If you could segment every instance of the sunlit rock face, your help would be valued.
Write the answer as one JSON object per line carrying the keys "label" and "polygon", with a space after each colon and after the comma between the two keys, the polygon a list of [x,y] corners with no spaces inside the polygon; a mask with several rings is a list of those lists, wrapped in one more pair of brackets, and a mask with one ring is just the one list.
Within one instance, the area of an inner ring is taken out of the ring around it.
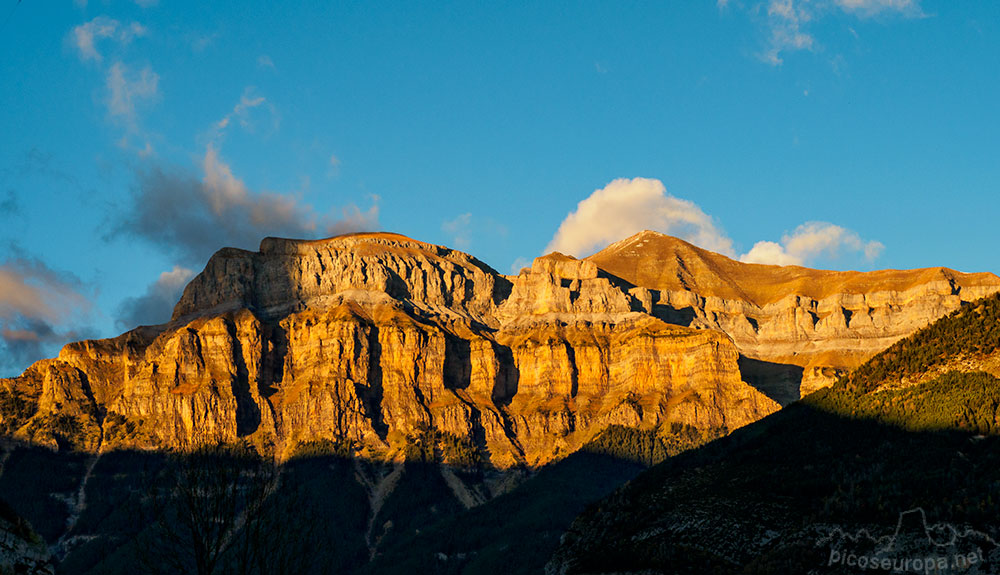
{"label": "sunlit rock face", "polygon": [[945,268],[848,272],[815,270],[797,266],[777,266],[742,263],[665,235],[647,231],[616,243],[584,260],[632,285],[649,290],[652,300],[652,314],[667,321],[699,328],[719,330],[729,335],[742,355],[740,366],[744,377],[784,404],[832,383],[839,376],[895,342],[969,302],[1000,290],[1000,278],[990,273],[963,273]]}
{"label": "sunlit rock face", "polygon": [[647,428],[677,422],[711,430],[731,430],[764,417],[803,392],[826,384],[837,374],[966,301],[1000,289],[1000,279],[990,274],[964,274],[941,268],[903,272],[833,272],[740,263],[660,234],[644,232],[582,261],[556,253],[539,258],[518,276],[504,276],[467,254],[392,234],[357,234],[316,241],[264,239],[258,252],[221,249],[185,290],[168,324],[137,328],[116,338],[67,344],[56,359],[37,362],[17,378],[0,380],[0,425],[9,435],[53,447],[93,451],[132,447],[190,449],[204,444],[245,441],[281,459],[304,443],[325,440],[348,446],[365,457],[392,460],[428,431],[444,433],[474,448],[485,462],[499,468],[542,465],[572,452],[610,424]]}
{"label": "sunlit rock face", "polygon": [[779,405],[740,379],[738,349],[724,332],[676,326],[650,315],[653,305],[649,290],[629,287],[591,263],[555,254],[541,258],[517,277],[503,276],[467,254],[390,234],[359,234],[317,241],[265,239],[258,253],[224,248],[186,288],[169,324],[138,328],[113,339],[68,344],[55,359],[38,362],[17,378],[0,381],[4,393],[29,407],[2,417],[15,436],[54,447],[100,450],[129,447],[186,449],[209,443],[246,441],[280,458],[290,455],[303,442],[325,440],[347,444],[364,456],[396,460],[407,443],[432,429],[472,444],[487,462],[498,468],[540,465],[570,453],[610,424],[649,427],[674,422],[714,429],[735,429],[773,412]]}

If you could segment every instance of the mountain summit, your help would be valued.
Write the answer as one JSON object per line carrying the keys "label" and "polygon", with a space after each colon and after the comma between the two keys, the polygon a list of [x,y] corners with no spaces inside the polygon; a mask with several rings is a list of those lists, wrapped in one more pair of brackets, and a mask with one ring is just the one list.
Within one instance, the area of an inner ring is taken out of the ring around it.
{"label": "mountain summit", "polygon": [[54,360],[41,360],[16,379],[0,380],[0,391],[20,409],[2,415],[6,432],[35,443],[92,451],[134,447],[177,449],[244,441],[283,460],[313,441],[331,442],[371,459],[401,460],[412,446],[432,442],[445,460],[480,460],[495,468],[538,466],[573,452],[610,424],[649,428],[681,424],[718,433],[737,428],[776,410],[778,405],[740,378],[737,349],[724,333],[670,324],[651,315],[648,290],[628,289],[590,263],[555,255],[541,257],[518,277],[504,276],[467,254],[393,234],[353,234],[313,242],[266,238],[257,252],[221,249],[187,286],[168,324],[136,329],[113,339],[68,344]]}
{"label": "mountain summit", "polygon": [[[298,515],[304,508],[321,510],[324,533],[313,538],[284,535],[298,541],[339,541],[315,552],[335,572],[421,572],[488,564],[503,572],[538,572],[574,515],[646,466],[757,422],[788,422],[779,435],[796,446],[803,427],[823,425],[800,402],[762,421],[811,385],[822,386],[840,371],[948,311],[974,309],[962,302],[1000,287],[998,277],[939,269],[862,274],[743,264],[658,233],[644,232],[583,260],[553,252],[515,276],[502,275],[469,254],[394,234],[365,233],[312,241],[266,238],[257,251],[222,249],[188,285],[167,324],[138,327],[116,338],[69,343],[56,358],[37,362],[16,378],[0,379],[0,488],[18,515],[30,522],[67,572],[131,572],[144,540],[128,527],[123,499],[146,499],[152,475],[167,482],[188,476],[207,449],[230,449],[280,470],[284,490],[273,507],[295,515],[267,525],[313,525]],[[974,340],[946,330],[961,354],[934,369],[965,365]],[[944,402],[932,381],[905,398],[935,406]],[[875,369],[895,383],[912,376],[888,367]],[[749,535],[763,541],[764,523],[748,519]],[[994,421],[993,412],[969,411],[975,422]],[[755,484],[764,490],[783,483],[770,477]],[[236,471],[248,482],[267,473]],[[923,365],[919,349],[905,364]],[[813,435],[823,442],[843,429]],[[892,349],[909,358],[905,341]],[[754,437],[753,429],[729,437]],[[775,461],[771,453],[752,461]]]}
{"label": "mountain summit", "polygon": [[964,273],[941,267],[910,270],[885,270],[868,272],[816,270],[798,266],[778,266],[744,263],[697,247],[682,240],[646,230],[585,259],[602,270],[634,285],[652,290],[652,314],[672,323],[723,331],[731,337],[742,354],[741,367],[742,376],[783,404],[824,386],[903,337],[969,302],[1000,290],[1000,277],[990,273]]}
{"label": "mountain summit", "polygon": [[504,276],[466,253],[388,233],[362,233],[311,241],[265,238],[256,252],[228,248],[218,251],[185,289],[168,324],[136,328],[116,338],[67,344],[56,359],[39,361],[18,378],[0,380],[0,391],[13,408],[0,415],[6,433],[54,447],[103,450],[121,447],[176,448],[245,440],[282,459],[313,440],[330,441],[377,458],[395,459],[428,431],[443,435],[494,466],[540,465],[574,451],[610,424],[652,428],[675,424],[725,432],[755,421],[808,390],[828,384],[836,375],[969,300],[1000,289],[1000,279],[990,274],[964,274],[943,268],[907,271],[835,272],[740,263],[671,237],[646,231],[582,260],[555,253],[538,258],[518,276]]}

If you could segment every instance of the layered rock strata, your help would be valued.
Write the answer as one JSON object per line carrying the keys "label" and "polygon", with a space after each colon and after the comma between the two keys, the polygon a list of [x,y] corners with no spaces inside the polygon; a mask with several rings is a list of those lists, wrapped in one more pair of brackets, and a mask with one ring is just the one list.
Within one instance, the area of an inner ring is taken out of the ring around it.
{"label": "layered rock strata", "polygon": [[430,432],[449,435],[498,468],[541,465],[573,451],[609,424],[651,427],[670,422],[730,431],[773,412],[779,405],[740,379],[738,349],[724,332],[673,325],[651,315],[656,301],[648,288],[625,286],[592,263],[554,254],[539,259],[517,277],[503,276],[467,254],[390,234],[358,234],[316,241],[264,239],[258,252],[222,249],[186,288],[168,325],[137,328],[116,338],[67,344],[56,359],[37,362],[20,377],[0,381],[0,392],[15,409],[5,410],[0,421],[14,436],[37,443],[95,451],[129,447],[187,449],[210,443],[246,441],[282,459],[305,443],[324,440],[349,445],[363,456],[394,460]]}
{"label": "layered rock strata", "polygon": [[989,273],[963,273],[945,268],[859,272],[822,271],[796,266],[775,266],[743,263],[697,247],[676,238],[646,231],[614,244],[584,260],[631,285],[649,290],[652,315],[669,322],[698,328],[723,331],[731,337],[742,355],[740,365],[744,377],[784,404],[831,383],[837,376],[855,367],[893,343],[967,303],[1000,290],[1000,277]]}

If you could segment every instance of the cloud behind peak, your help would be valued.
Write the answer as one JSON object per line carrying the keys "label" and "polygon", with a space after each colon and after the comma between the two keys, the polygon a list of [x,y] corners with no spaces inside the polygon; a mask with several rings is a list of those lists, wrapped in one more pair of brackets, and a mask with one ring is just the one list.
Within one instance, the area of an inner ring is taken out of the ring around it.
{"label": "cloud behind peak", "polygon": [[757,241],[749,252],[737,256],[732,241],[708,214],[694,202],[669,195],[662,181],[647,178],[615,179],[585,199],[563,221],[545,251],[558,251],[578,257],[584,257],[620,240],[647,229],[675,236],[701,247],[745,262],[778,265],[808,265],[819,260],[835,260],[845,253],[859,256],[869,263],[875,260],[885,248],[880,242],[862,239],[858,233],[835,224],[818,221],[805,222],[779,241]]}
{"label": "cloud behind peak", "polygon": [[581,257],[591,254],[613,242],[647,229],[677,236],[705,248],[727,255],[733,255],[732,242],[694,202],[670,196],[660,180],[644,178],[622,178],[613,181],[603,188],[596,190],[587,198],[579,202],[575,210],[564,219],[555,235],[546,248],[546,252],[556,251]]}
{"label": "cloud behind peak", "polygon": [[351,204],[341,208],[338,213],[318,213],[309,205],[290,195],[250,189],[233,171],[213,145],[209,145],[202,159],[200,177],[191,170],[155,164],[138,172],[135,185],[124,210],[117,216],[112,236],[123,235],[143,240],[172,257],[183,267],[197,269],[217,250],[227,246],[254,250],[265,236],[313,238],[320,234],[334,234],[375,230],[378,225],[378,200],[373,197],[371,206],[365,211]]}

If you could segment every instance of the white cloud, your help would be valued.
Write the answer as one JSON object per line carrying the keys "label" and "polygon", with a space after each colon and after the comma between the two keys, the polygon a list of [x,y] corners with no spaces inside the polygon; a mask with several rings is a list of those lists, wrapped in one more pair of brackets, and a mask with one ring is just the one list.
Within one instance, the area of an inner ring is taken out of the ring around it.
{"label": "white cloud", "polygon": [[120,119],[132,130],[136,130],[136,106],[146,100],[151,100],[157,96],[159,79],[158,75],[148,66],[136,73],[131,72],[122,62],[117,62],[109,68],[106,81],[109,97],[107,102],[109,114],[114,118]]}
{"label": "white cloud", "polygon": [[568,215],[547,247],[546,252],[557,251],[579,257],[586,256],[614,242],[647,229],[676,236],[711,250],[728,255],[733,255],[732,241],[716,227],[712,218],[706,214],[693,202],[668,195],[662,182],[655,179],[636,178],[614,180],[602,189],[595,190],[590,196],[578,204],[576,210]]}
{"label": "white cloud", "polygon": [[[105,16],[100,16],[73,29],[69,36],[82,61],[92,61],[98,64],[97,68],[103,74],[107,95],[105,101],[109,118],[125,130],[118,143],[124,149],[131,149],[140,157],[148,157],[154,152],[148,136],[142,133],[137,111],[140,106],[155,99],[159,93],[159,77],[148,64],[140,70],[132,69],[121,60],[123,50],[117,50],[109,67],[104,65],[104,56],[98,48],[102,40],[120,48],[129,44],[133,39],[147,35],[147,29],[137,22],[123,23]],[[141,144],[133,145],[133,140],[139,140]]]}
{"label": "white cloud", "polygon": [[766,18],[768,35],[767,44],[760,56],[762,60],[775,66],[783,64],[782,54],[804,50],[814,50],[818,42],[808,28],[810,23],[829,14],[842,13],[863,19],[888,14],[895,14],[907,17],[914,17],[923,15],[918,0],[768,0]]}
{"label": "white cloud", "polygon": [[758,241],[749,252],[740,256],[740,261],[747,263],[757,263],[775,265],[802,265],[803,261],[800,259],[787,253],[785,249],[781,244],[770,241]]}
{"label": "white cloud", "polygon": [[[587,256],[613,243],[645,230],[656,231],[678,237],[706,249],[736,258],[732,241],[716,225],[714,219],[693,202],[668,195],[662,182],[656,179],[636,178],[632,179],[616,179],[578,204],[577,209],[566,217],[545,251],[557,251],[578,257]],[[782,237],[781,242],[759,241],[746,253],[737,257],[742,262],[778,265],[807,265],[821,258],[835,259],[845,252],[859,256],[868,262],[874,261],[885,248],[880,242],[863,240],[856,232],[834,224],[814,221],[800,225],[793,232]],[[466,236],[471,217],[468,213],[442,225],[443,230],[456,235],[456,244]]]}
{"label": "white cloud", "polygon": [[522,257],[517,257],[510,266],[509,270],[511,275],[518,275],[521,269],[528,268],[532,266],[532,261],[526,258]]}
{"label": "white cloud", "polygon": [[740,257],[740,261],[748,263],[757,263],[779,265],[804,265],[820,257],[834,259],[838,257],[841,251],[860,253],[867,262],[874,261],[885,248],[880,242],[863,240],[856,232],[833,224],[822,222],[809,222],[798,227],[790,234],[783,236],[781,243],[766,241],[757,242],[750,251]]}
{"label": "white cloud", "polygon": [[451,220],[443,222],[441,228],[445,232],[451,235],[451,240],[454,247],[461,249],[467,249],[471,243],[471,223],[472,217],[471,213],[464,213]]}
{"label": "white cloud", "polygon": [[814,38],[808,33],[804,31],[803,27],[811,18],[809,11],[803,8],[801,4],[790,0],[771,0],[767,12],[770,31],[769,45],[762,57],[765,61],[774,65],[779,65],[783,62],[780,56],[782,51],[793,50],[809,50],[813,48]]}
{"label": "white cloud", "polygon": [[72,32],[72,38],[81,59],[85,61],[90,60],[100,62],[103,57],[97,49],[97,39],[112,39],[123,45],[130,43],[134,38],[144,36],[147,32],[146,28],[136,22],[125,25],[116,20],[104,16],[100,16],[90,21],[75,27]]}

